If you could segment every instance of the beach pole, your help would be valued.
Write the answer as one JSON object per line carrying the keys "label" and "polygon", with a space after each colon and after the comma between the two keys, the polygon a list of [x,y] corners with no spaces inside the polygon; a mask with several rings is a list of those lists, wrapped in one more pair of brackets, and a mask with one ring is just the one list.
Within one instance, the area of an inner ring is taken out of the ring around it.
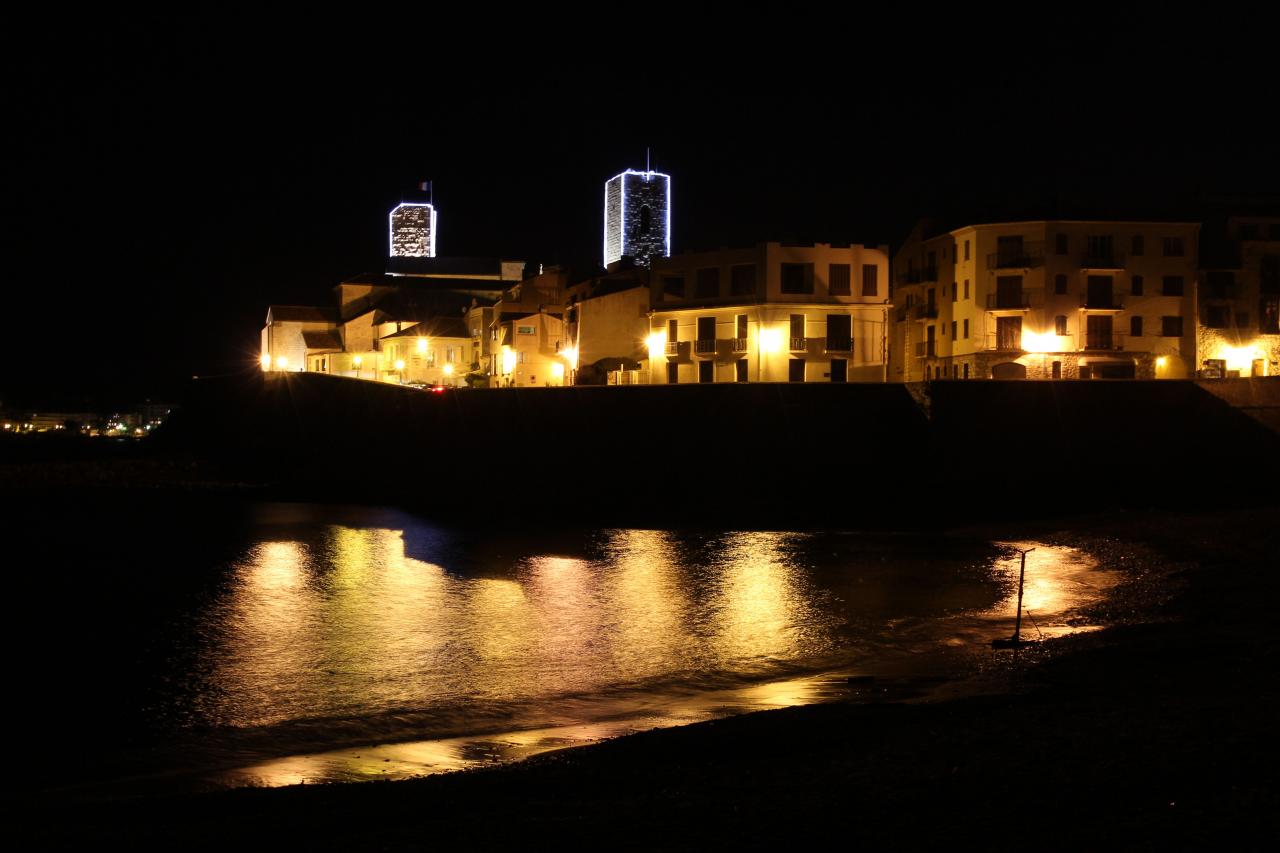
{"label": "beach pole", "polygon": [[1036,548],[1023,550],[1019,549],[1021,556],[1020,577],[1018,591],[1017,611],[1015,627],[1013,638],[1015,645],[1020,643],[1020,632],[1025,576],[1026,555]]}

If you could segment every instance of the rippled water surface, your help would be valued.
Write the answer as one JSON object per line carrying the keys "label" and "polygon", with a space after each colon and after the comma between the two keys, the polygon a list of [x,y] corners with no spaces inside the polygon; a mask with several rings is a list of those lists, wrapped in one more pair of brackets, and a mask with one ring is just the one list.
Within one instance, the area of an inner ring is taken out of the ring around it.
{"label": "rippled water surface", "polygon": [[1040,544],[862,534],[611,529],[506,531],[444,527],[399,511],[275,504],[258,506],[222,533],[215,549],[193,540],[148,582],[162,584],[188,570],[206,578],[194,594],[147,599],[148,629],[115,641],[138,647],[138,666],[161,669],[120,712],[147,748],[130,751],[105,775],[147,780],[174,776],[208,785],[268,784],[415,775],[511,758],[649,727],[849,695],[845,674],[869,673],[887,679],[946,674],[1012,625],[1017,570],[1014,547],[1037,547],[1028,560],[1028,634],[1071,631],[1076,608],[1099,597],[1112,580],[1086,553]]}

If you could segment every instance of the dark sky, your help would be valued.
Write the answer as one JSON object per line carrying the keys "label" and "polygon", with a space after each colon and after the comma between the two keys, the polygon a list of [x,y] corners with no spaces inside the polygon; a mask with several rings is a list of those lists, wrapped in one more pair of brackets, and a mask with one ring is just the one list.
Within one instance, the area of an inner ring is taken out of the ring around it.
{"label": "dark sky", "polygon": [[893,242],[902,238],[919,215],[1183,215],[1205,194],[1280,192],[1280,157],[1272,45],[1263,42],[1274,20],[1155,29],[1154,12],[1112,12],[1103,20],[1053,26],[1032,17],[959,29],[945,18],[896,21],[878,17],[704,26],[679,39],[674,24],[631,34],[612,27],[593,40],[517,25],[500,35],[476,24],[395,45],[355,32],[322,43],[300,29],[247,37],[192,24],[161,37],[108,27],[43,43],[24,42],[8,57],[3,107],[12,152],[6,159],[6,358],[0,372],[0,403],[105,402],[175,395],[186,376],[234,371],[252,363],[267,303],[326,303],[332,285],[348,274],[379,269],[385,253],[387,211],[418,179],[433,179],[440,216],[440,252],[586,265],[599,261],[603,182],[623,168],[642,166],[649,145],[655,167],[673,175],[673,250],[753,243],[762,240]]}

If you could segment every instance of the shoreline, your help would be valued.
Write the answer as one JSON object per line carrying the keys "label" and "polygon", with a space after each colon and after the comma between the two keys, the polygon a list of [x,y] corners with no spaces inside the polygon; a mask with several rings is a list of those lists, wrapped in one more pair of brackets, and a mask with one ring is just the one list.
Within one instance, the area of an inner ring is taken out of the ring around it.
{"label": "shoreline", "polygon": [[[1053,841],[1166,841],[1178,846],[1230,836],[1257,840],[1276,828],[1277,774],[1262,758],[1276,739],[1269,726],[1279,707],[1268,673],[1277,645],[1265,628],[1275,579],[1260,569],[1280,556],[1280,512],[1273,508],[1171,517],[1147,514],[1069,527],[1102,545],[1125,538],[1148,546],[1160,565],[1132,564],[1108,601],[1107,629],[1054,640],[1010,666],[994,666],[977,675],[983,694],[960,697],[945,689],[926,701],[864,704],[836,703],[777,709],[640,733],[592,745],[549,752],[517,763],[414,780],[233,791],[112,804],[36,803],[33,811],[46,821],[41,840],[53,847],[112,840],[138,847],[186,846],[213,850],[248,841],[304,843],[315,850],[377,844],[388,850],[416,847],[422,839],[470,841],[475,846],[559,841],[577,846],[601,841],[629,849],[702,846],[725,841],[751,847],[769,837],[800,837],[835,818],[846,837],[900,844],[986,837],[991,827],[1010,820],[1025,831],[1045,831],[1065,812],[1072,820]],[[631,828],[619,845],[614,834],[619,824]],[[508,817],[501,826],[488,825],[490,813]]]}

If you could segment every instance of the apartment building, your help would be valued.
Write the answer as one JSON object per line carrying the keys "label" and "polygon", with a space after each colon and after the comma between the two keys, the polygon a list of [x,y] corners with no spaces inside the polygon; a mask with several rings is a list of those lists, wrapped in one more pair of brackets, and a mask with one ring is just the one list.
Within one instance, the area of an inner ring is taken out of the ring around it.
{"label": "apartment building", "polygon": [[918,226],[894,257],[893,324],[889,377],[891,381],[988,378],[1183,378],[1195,374],[1198,223],[1098,221],[1029,221],[972,225],[932,234],[925,223]]}
{"label": "apartment building", "polygon": [[765,243],[752,248],[683,254],[652,261],[648,347],[649,382],[656,384],[731,382],[820,382],[885,381],[888,305],[888,247],[820,244],[805,246]]}
{"label": "apartment building", "polygon": [[490,326],[490,387],[529,387],[566,385],[571,382],[571,371],[577,367],[573,352],[566,352],[567,344],[564,320],[565,293],[568,277],[561,269],[551,269],[510,287],[493,307],[493,316]]}
{"label": "apartment building", "polygon": [[1199,375],[1208,378],[1235,376],[1280,376],[1280,217],[1229,217],[1220,233],[1208,235],[1198,305],[1197,343]]}
{"label": "apartment building", "polygon": [[637,266],[627,267],[621,265],[613,271],[594,276],[568,287],[565,314],[566,353],[577,366],[573,378],[574,384],[629,384],[647,382],[650,293],[648,270]]}

